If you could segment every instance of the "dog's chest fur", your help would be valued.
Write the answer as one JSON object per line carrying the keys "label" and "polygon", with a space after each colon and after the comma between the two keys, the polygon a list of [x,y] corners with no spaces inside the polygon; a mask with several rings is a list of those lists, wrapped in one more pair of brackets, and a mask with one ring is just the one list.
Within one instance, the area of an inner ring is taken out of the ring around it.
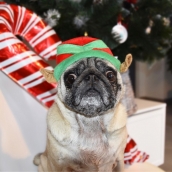
{"label": "dog's chest fur", "polygon": [[[60,166],[65,166],[65,164],[69,164],[77,165],[77,169],[79,168],[82,172],[82,169],[86,170],[91,169],[100,169],[103,165],[107,169],[112,169],[112,167],[115,163],[119,148],[123,145],[123,139],[125,136],[125,130],[121,129],[115,132],[111,132],[107,131],[107,129],[111,122],[114,115],[114,111],[105,115],[107,117],[99,116],[92,118],[86,118],[82,115],[66,112],[66,110],[61,107],[63,106],[60,102],[60,110],[56,103],[54,104],[50,111],[48,119],[48,128],[49,132],[48,133],[49,145],[51,148],[49,151],[52,157],[56,162]],[[68,114],[64,115],[61,114]],[[114,131],[114,129],[111,130]]]}
{"label": "dog's chest fur", "polygon": [[104,163],[108,160],[113,156],[114,152],[112,152],[107,136],[107,132],[105,128],[103,119],[100,117],[96,117],[93,119],[84,119],[84,117],[80,116],[80,118],[78,121],[79,129],[79,133],[77,141],[76,140],[79,150],[80,150],[79,155],[81,161],[87,164],[93,164],[97,166],[101,165],[104,161]]}

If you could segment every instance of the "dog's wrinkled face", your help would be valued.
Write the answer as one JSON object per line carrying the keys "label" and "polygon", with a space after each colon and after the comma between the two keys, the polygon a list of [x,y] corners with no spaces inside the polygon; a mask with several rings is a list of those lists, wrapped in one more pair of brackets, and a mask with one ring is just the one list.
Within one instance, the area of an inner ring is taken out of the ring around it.
{"label": "dog's wrinkled face", "polygon": [[63,74],[58,84],[58,92],[59,96],[64,103],[69,109],[87,117],[92,117],[104,114],[108,110],[114,107],[119,100],[121,96],[123,86],[122,83],[120,73],[116,70],[114,66],[107,61],[99,58],[91,57],[93,58],[88,58],[82,59],[69,67],[67,69]]}

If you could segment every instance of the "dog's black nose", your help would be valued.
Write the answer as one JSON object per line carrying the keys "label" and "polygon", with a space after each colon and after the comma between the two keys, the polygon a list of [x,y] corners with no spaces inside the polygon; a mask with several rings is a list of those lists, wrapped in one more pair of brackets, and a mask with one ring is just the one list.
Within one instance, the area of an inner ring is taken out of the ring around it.
{"label": "dog's black nose", "polygon": [[97,76],[92,74],[88,74],[90,75],[85,76],[85,80],[88,81],[95,82],[99,80]]}

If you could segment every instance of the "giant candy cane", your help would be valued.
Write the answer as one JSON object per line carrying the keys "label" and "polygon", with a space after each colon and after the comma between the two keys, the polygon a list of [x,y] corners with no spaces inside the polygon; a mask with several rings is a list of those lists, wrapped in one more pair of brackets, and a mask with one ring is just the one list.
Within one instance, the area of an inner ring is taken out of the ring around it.
{"label": "giant candy cane", "polygon": [[128,135],[127,139],[127,143],[124,154],[124,161],[126,165],[130,165],[134,163],[146,162],[145,161],[149,158],[149,155],[144,152],[139,150],[137,145],[135,141]]}
{"label": "giant candy cane", "polygon": [[[55,85],[47,83],[44,79],[41,73],[39,72],[40,68],[48,68],[52,69],[45,60],[47,60],[51,58],[55,59],[56,53],[56,49],[60,41],[54,30],[53,30],[39,17],[31,11],[23,7],[1,3],[0,6],[0,69],[39,101],[45,105],[45,106],[50,107],[53,102],[56,92]],[[35,52],[31,51],[23,42],[18,39],[15,35],[19,35],[29,42],[29,43]]]}

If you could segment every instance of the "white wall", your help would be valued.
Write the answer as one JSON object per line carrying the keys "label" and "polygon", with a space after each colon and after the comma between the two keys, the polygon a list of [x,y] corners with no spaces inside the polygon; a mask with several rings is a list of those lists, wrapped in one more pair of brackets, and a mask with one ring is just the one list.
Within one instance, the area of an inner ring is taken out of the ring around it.
{"label": "white wall", "polygon": [[0,70],[0,171],[15,171],[19,172],[28,171],[37,172],[37,167],[33,163],[33,159],[36,154],[44,151],[46,142],[46,119],[47,109],[42,105],[38,102],[30,95],[24,90],[3,73]]}
{"label": "white wall", "polygon": [[164,100],[165,99],[172,98],[172,73],[168,71],[167,72],[167,67],[166,58],[165,58],[158,61],[157,61],[150,65],[150,64],[143,62],[136,62],[136,97],[146,97],[154,99]]}

